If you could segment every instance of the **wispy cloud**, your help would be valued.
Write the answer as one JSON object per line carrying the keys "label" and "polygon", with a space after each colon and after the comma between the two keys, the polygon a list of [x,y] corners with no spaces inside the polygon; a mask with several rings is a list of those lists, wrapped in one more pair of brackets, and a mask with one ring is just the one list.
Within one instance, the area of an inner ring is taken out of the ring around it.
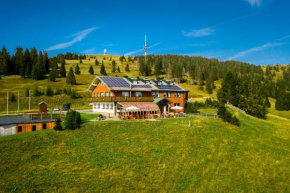
{"label": "wispy cloud", "polygon": [[209,28],[206,28],[198,30],[193,30],[188,32],[186,31],[182,31],[182,34],[186,37],[202,37],[211,35],[215,32],[214,31],[212,28],[208,27]]}
{"label": "wispy cloud", "polygon": [[182,30],[182,34],[186,37],[203,37],[211,35],[214,33],[214,29],[213,28],[230,23],[243,19],[248,18],[261,13],[262,11],[256,13],[243,16],[229,20],[216,24],[212,26],[207,27],[202,29],[187,31]]}
{"label": "wispy cloud", "polygon": [[83,54],[87,54],[87,55],[91,54],[95,54],[96,48],[89,48],[91,49],[83,50],[80,52]]}
{"label": "wispy cloud", "polygon": [[68,42],[57,44],[47,48],[47,49],[44,50],[49,51],[55,50],[62,49],[63,49],[71,46],[77,42],[79,42],[85,38],[85,37],[96,29],[98,28],[94,27],[92,28],[90,28],[79,32],[70,36],[71,37],[75,37],[74,39]]}
{"label": "wispy cloud", "polygon": [[285,44],[284,42],[272,43],[271,42],[264,44],[264,45],[252,48],[245,51],[243,51],[233,56],[228,58],[227,60],[233,60],[244,56],[251,53],[261,51],[271,47],[276,47],[281,46]]}
{"label": "wispy cloud", "polygon": [[109,44],[103,44],[103,46],[108,47],[110,47],[114,45],[111,43]]}
{"label": "wispy cloud", "polygon": [[260,5],[261,7],[262,0],[245,0],[249,3],[250,3],[251,6],[255,6],[255,5],[259,7]]}
{"label": "wispy cloud", "polygon": [[[128,56],[133,55],[141,52],[145,50],[143,49],[137,49],[139,50],[132,51],[125,54],[123,55]],[[148,49],[152,48],[160,44],[161,43],[157,43],[155,44],[147,47],[147,49]]]}

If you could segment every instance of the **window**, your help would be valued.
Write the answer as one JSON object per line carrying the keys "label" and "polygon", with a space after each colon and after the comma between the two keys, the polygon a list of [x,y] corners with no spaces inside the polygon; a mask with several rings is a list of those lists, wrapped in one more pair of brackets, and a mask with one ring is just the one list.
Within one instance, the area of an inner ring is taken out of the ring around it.
{"label": "window", "polygon": [[129,97],[129,92],[122,92],[122,97]]}
{"label": "window", "polygon": [[109,96],[112,97],[112,92],[109,92]]}
{"label": "window", "polygon": [[100,92],[100,97],[103,97],[103,92]]}
{"label": "window", "polygon": [[159,94],[159,92],[155,92],[155,96],[157,97],[161,96]]}
{"label": "window", "polygon": [[36,125],[32,125],[32,131],[36,131]]}
{"label": "window", "polygon": [[22,126],[18,126],[18,132],[22,132]]}
{"label": "window", "polygon": [[162,81],[158,81],[158,85],[162,85]]}
{"label": "window", "polygon": [[152,92],[152,96],[155,97],[156,95],[156,93],[154,92]]}
{"label": "window", "polygon": [[135,95],[137,97],[142,97],[142,92],[136,92]]}
{"label": "window", "polygon": [[105,109],[105,104],[103,104],[103,109]]}
{"label": "window", "polygon": [[100,109],[100,103],[98,103],[98,109]]}
{"label": "window", "polygon": [[144,84],[150,84],[150,81],[148,80],[144,82],[146,83]]}
{"label": "window", "polygon": [[174,95],[175,98],[180,98],[180,93],[179,92],[175,92]]}
{"label": "window", "polygon": [[166,99],[166,97],[170,98],[170,92],[164,92],[164,96]]}
{"label": "window", "polygon": [[107,98],[109,96],[108,92],[106,92],[105,95]]}
{"label": "window", "polygon": [[107,109],[109,109],[109,104],[107,104]]}
{"label": "window", "polygon": [[94,93],[94,97],[96,97],[96,93]]}
{"label": "window", "polygon": [[99,93],[97,93],[97,97],[99,97]]}
{"label": "window", "polygon": [[111,108],[109,109],[113,109],[113,104],[111,104]]}
{"label": "window", "polygon": [[42,124],[43,131],[44,130],[46,130],[46,123]]}
{"label": "window", "polygon": [[138,81],[137,80],[133,80],[133,84],[138,84]]}
{"label": "window", "polygon": [[180,106],[180,103],[174,103],[174,106]]}
{"label": "window", "polygon": [[94,103],[93,108],[96,109],[97,105],[95,104]]}

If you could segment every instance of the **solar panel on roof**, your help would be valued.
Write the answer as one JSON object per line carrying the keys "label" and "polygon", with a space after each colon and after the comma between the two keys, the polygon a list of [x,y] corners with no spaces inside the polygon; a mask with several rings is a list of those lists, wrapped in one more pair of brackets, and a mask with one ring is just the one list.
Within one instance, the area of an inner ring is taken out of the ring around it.
{"label": "solar panel on roof", "polygon": [[174,86],[166,85],[156,85],[156,87],[158,87],[160,89],[171,89],[176,90],[180,90],[182,89],[177,86],[173,85]]}
{"label": "solar panel on roof", "polygon": [[149,85],[133,85],[133,88],[153,88]]}
{"label": "solar panel on roof", "polygon": [[112,77],[100,77],[100,78],[107,86],[112,87],[128,87],[131,85],[123,79],[124,78]]}

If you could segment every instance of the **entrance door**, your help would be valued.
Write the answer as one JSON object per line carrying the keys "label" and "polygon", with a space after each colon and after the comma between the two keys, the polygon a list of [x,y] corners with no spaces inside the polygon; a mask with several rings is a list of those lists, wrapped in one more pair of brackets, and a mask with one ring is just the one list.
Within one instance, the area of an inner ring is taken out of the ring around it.
{"label": "entrance door", "polygon": [[167,111],[166,108],[167,110],[166,105],[164,105],[163,112],[163,113],[165,116],[167,112],[165,111]]}

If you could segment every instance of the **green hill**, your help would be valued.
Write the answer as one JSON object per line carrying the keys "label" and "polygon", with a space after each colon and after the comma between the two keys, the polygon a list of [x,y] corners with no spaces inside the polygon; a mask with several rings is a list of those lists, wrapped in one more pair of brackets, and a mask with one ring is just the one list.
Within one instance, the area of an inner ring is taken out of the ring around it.
{"label": "green hill", "polygon": [[[20,96],[20,112],[28,110],[29,106],[28,98],[25,95],[26,88],[30,90],[32,95],[34,89],[37,84],[41,90],[45,90],[47,86],[51,86],[54,89],[58,88],[63,90],[65,88],[70,88],[74,89],[79,93],[82,98],[76,99],[72,99],[67,95],[63,94],[51,97],[44,96],[36,97],[32,97],[31,104],[31,110],[38,110],[38,103],[42,101],[47,102],[49,110],[51,110],[55,107],[59,107],[61,108],[63,104],[68,103],[72,103],[72,109],[91,109],[86,99],[91,96],[86,90],[96,75],[100,75],[100,65],[95,65],[95,59],[88,57],[86,60],[82,60],[81,64],[79,60],[66,60],[66,71],[68,72],[69,68],[74,66],[78,63],[80,68],[81,74],[79,75],[75,75],[77,81],[77,85],[71,86],[66,84],[66,78],[57,78],[57,82],[51,82],[47,79],[41,80],[24,79],[19,76],[2,76],[0,83],[1,90],[0,91],[0,114],[6,113],[6,107],[7,91],[14,93],[17,99],[19,90]],[[122,77],[124,76],[135,77],[139,76],[140,78],[143,77],[139,75],[139,71],[137,67],[137,61],[133,62],[122,62],[119,59],[120,56],[106,56],[104,61],[104,55],[93,55],[90,57],[96,57],[99,62],[103,62],[105,66],[108,76],[117,76]],[[198,100],[204,100],[204,97],[210,97],[215,98],[216,90],[214,91],[213,95],[209,95],[204,91],[198,90],[198,85],[191,85],[187,83],[182,83],[181,86],[190,90],[189,97]],[[17,101],[15,102],[9,102],[9,112],[18,112],[18,105]],[[116,68],[120,67],[121,71],[120,73],[117,72],[111,73],[112,65],[111,67],[112,60],[116,60]],[[95,75],[90,75],[88,71],[91,64],[94,69]],[[130,71],[128,72],[125,71],[125,67],[127,63],[129,64]],[[220,85],[220,80],[215,83],[218,89]],[[165,78],[169,78],[167,75],[163,75]],[[149,78],[156,78],[153,76],[149,76]],[[184,76],[185,80],[188,77]]]}
{"label": "green hill", "polygon": [[[152,192],[209,192],[288,192],[290,188],[289,181],[290,143],[290,123],[289,119],[270,114],[267,120],[261,120],[235,112],[242,124],[239,128],[226,123],[219,119],[197,117],[182,119],[171,119],[156,121],[97,122],[85,123],[80,130],[58,132],[51,130],[22,134],[0,138],[1,163],[0,168],[0,192],[122,192],[139,191]],[[193,127],[187,127],[190,120]]]}

